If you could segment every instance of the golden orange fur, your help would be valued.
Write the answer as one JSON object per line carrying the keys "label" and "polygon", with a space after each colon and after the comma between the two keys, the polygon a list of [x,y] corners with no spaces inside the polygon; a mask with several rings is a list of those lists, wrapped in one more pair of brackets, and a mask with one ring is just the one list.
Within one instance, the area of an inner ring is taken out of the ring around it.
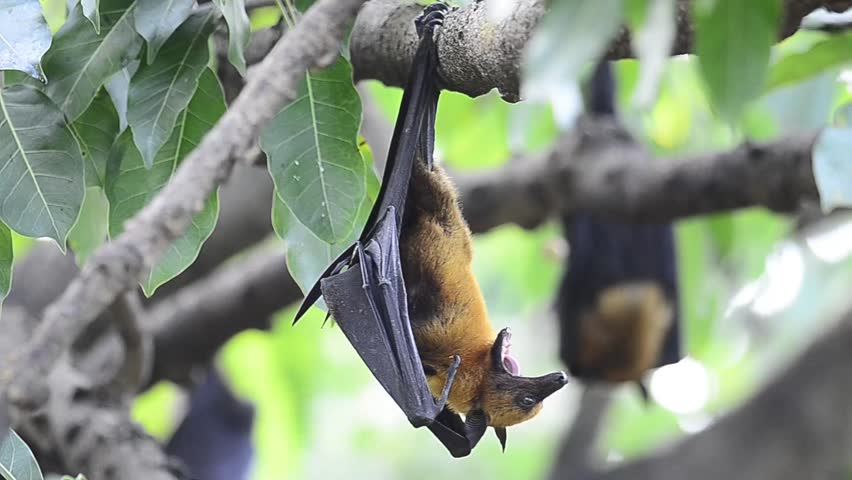
{"label": "golden orange fur", "polygon": [[436,166],[430,171],[422,161],[417,161],[412,174],[400,240],[400,254],[408,299],[408,308],[415,339],[433,396],[438,398],[446,381],[448,368],[457,354],[461,360],[447,400],[450,410],[466,415],[476,408],[485,414],[489,425],[498,428],[513,425],[532,418],[540,411],[542,399],[565,384],[566,376],[560,372],[537,378],[528,378],[510,373],[503,363],[509,335],[506,331],[496,334],[488,318],[485,303],[471,266],[472,258],[471,234],[463,218],[455,189],[442,168]]}
{"label": "golden orange fur", "polygon": [[[437,397],[446,379],[446,372],[455,354],[461,356],[461,362],[449,398],[450,409],[466,414],[481,395],[486,384],[489,370],[489,354],[496,334],[488,318],[484,300],[471,268],[472,257],[471,236],[460,210],[455,189],[439,165],[430,172],[419,160],[415,167],[410,186],[405,222],[400,247],[404,273],[407,279],[414,278],[406,284],[413,310],[412,324],[416,342],[424,364],[434,369],[437,373],[429,377],[430,388]],[[418,296],[428,296],[425,302],[434,301],[435,308],[427,309],[431,312],[437,309],[439,318],[417,318]]]}
{"label": "golden orange fur", "polygon": [[581,347],[578,360],[579,367],[589,371],[596,370],[603,379],[616,382],[640,380],[646,371],[654,367],[664,340],[666,332],[672,320],[673,312],[659,286],[649,282],[640,282],[608,288],[599,295],[594,312],[589,312],[581,319],[580,342]]}

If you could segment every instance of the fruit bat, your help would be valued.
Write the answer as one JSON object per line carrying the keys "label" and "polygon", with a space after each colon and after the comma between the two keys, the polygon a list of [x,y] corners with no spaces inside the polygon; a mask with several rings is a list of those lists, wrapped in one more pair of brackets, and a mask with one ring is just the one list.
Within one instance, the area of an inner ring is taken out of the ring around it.
{"label": "fruit bat", "polygon": [[187,414],[166,445],[165,450],[167,454],[178,459],[184,465],[191,479],[204,480],[247,480],[254,462],[255,450],[252,441],[252,432],[255,414],[254,406],[236,397],[214,366],[210,371],[203,382],[194,388],[190,395]]}
{"label": "fruit bat", "polygon": [[420,40],[403,94],[379,194],[358,241],[334,260],[306,296],[296,317],[296,322],[321,295],[329,308],[329,312],[370,370],[416,428],[426,426],[454,457],[467,456],[491,425],[505,450],[506,427],[536,416],[544,399],[567,383],[567,376],[561,371],[535,378],[521,377],[518,363],[510,353],[510,332],[506,328],[495,334],[487,316],[484,300],[471,269],[471,235],[461,213],[455,189],[441,167],[433,164],[434,128],[439,93],[437,52],[432,33],[443,23],[448,7],[442,3],[429,4],[415,23]]}
{"label": "fruit bat", "polygon": [[[560,355],[572,375],[585,381],[636,382],[646,400],[648,395],[641,381],[646,371],[659,366],[677,362],[682,358],[680,340],[675,246],[671,224],[632,224],[606,220],[582,213],[563,219],[570,250],[567,267],[559,290],[556,306],[561,332]],[[600,117],[615,117],[615,85],[611,66],[602,60],[597,66],[590,81],[587,100],[588,114]]]}

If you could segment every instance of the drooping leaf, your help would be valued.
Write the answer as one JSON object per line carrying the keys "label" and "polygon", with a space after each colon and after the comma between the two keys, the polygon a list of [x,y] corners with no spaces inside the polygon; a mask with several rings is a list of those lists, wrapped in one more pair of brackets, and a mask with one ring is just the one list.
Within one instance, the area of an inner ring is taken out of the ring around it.
{"label": "drooping leaf", "polygon": [[634,105],[641,109],[648,109],[656,98],[660,80],[665,70],[666,64],[669,58],[676,32],[675,17],[675,0],[650,0],[647,13],[633,36],[632,43],[640,61],[640,75],[632,101]]}
{"label": "drooping leaf", "polygon": [[68,242],[75,255],[75,259],[78,265],[82,266],[95,249],[102,245],[107,238],[108,230],[109,203],[102,187],[95,186],[87,188],[85,197],[78,220],[70,232],[68,238]]}
{"label": "drooping leaf", "polygon": [[27,444],[20,438],[16,432],[10,431],[9,435],[4,439],[0,439],[0,476],[7,480],[42,480],[43,476],[38,464],[32,452]]}
{"label": "drooping leaf", "polygon": [[51,33],[45,20],[38,0],[5,0],[0,6],[3,10],[0,16],[0,70],[20,70],[37,79],[44,80],[41,64],[41,58],[48,49],[51,43]]}
{"label": "drooping leaf", "polygon": [[847,32],[830,36],[825,39],[814,44],[807,51],[791,53],[778,59],[770,68],[767,89],[773,89],[800,82],[833,67],[839,67],[852,61],[852,33]]}
{"label": "drooping leaf", "polygon": [[759,96],[765,86],[771,45],[776,41],[781,8],[777,0],[752,0],[744,2],[739,0],[717,0],[713,2],[696,2],[696,51],[698,55],[700,68],[713,104],[717,112],[728,121],[736,121],[748,103]]}
{"label": "drooping leaf", "polygon": [[141,44],[141,39],[133,29],[132,22],[134,1],[128,0],[104,0],[100,8],[100,33],[96,32],[92,24],[83,14],[81,4],[75,7],[66,22],[56,34],[53,44],[44,57],[44,70],[49,80],[45,90],[48,95],[72,121],[84,112],[106,80],[122,68],[127,59],[136,57]]}
{"label": "drooping leaf", "polygon": [[138,69],[141,61],[131,61],[123,68],[109,78],[105,84],[105,88],[110,96],[112,100],[119,119],[119,128],[121,132],[127,127],[127,115],[128,97],[130,80]]}
{"label": "drooping leaf", "polygon": [[100,0],[80,0],[80,2],[84,16],[91,22],[94,28],[96,33],[100,34],[100,15],[99,8]]}
{"label": "drooping leaf", "polygon": [[273,228],[277,235],[286,242],[287,250],[287,267],[293,278],[303,292],[307,292],[313,285],[329,263],[359,237],[361,228],[368,216],[379,189],[379,182],[372,168],[371,152],[365,145],[362,149],[364,166],[367,173],[367,194],[359,205],[356,226],[347,237],[336,243],[330,244],[318,238],[298,220],[282,201],[277,193],[273,196],[272,217]]}
{"label": "drooping leaf", "polygon": [[10,229],[0,221],[0,305],[9,292],[12,280],[12,269],[14,257],[12,235]]}
{"label": "drooping leaf", "polygon": [[79,143],[86,163],[85,169],[87,186],[103,186],[107,159],[111,148],[119,133],[119,118],[111,99],[105,90],[101,90],[84,113],[70,125]]}
{"label": "drooping leaf", "polygon": [[[198,86],[188,106],[179,116],[172,134],[158,154],[150,168],[145,168],[141,155],[135,147],[130,130],[125,131],[119,139],[107,166],[106,194],[110,202],[109,226],[110,236],[116,236],[122,231],[124,222],[135,214],[154,197],[168,181],[177,166],[201,140],[204,135],[225,111],[224,95],[215,73],[206,68],[199,81]],[[158,286],[174,277],[186,268],[195,260],[202,245],[212,232],[218,215],[218,196],[215,192],[207,201],[204,210],[194,217],[193,224],[184,236],[173,243],[163,257],[152,269],[142,285],[146,295],[152,294]]]}
{"label": "drooping leaf", "polygon": [[12,229],[25,236],[54,238],[63,250],[67,234],[77,217],[83,200],[85,183],[83,158],[77,143],[61,112],[43,93],[29,86],[15,85],[3,89],[0,93],[0,218]]}
{"label": "drooping leaf", "polygon": [[575,89],[583,69],[589,62],[598,58],[617,31],[622,21],[622,0],[603,0],[595,2],[580,0],[559,0],[554,2],[550,11],[536,28],[524,52],[522,95],[525,99],[536,101],[549,101],[556,96],[561,95],[569,85]]}
{"label": "drooping leaf", "polygon": [[207,40],[213,28],[213,11],[196,13],[188,18],[167,41],[153,63],[141,66],[130,82],[127,117],[129,125],[133,132],[133,137],[146,167],[150,168],[159,150],[172,134],[179,115],[185,109],[196,90],[199,78],[204,71],[209,59],[209,52]]}
{"label": "drooping leaf", "polygon": [[231,64],[244,76],[246,72],[246,63],[244,55],[244,51],[250,39],[250,23],[245,6],[245,0],[214,0],[214,2],[222,12],[228,25],[229,35],[229,41],[228,58]]}
{"label": "drooping leaf", "polygon": [[827,124],[834,102],[836,91],[836,76],[826,72],[795,84],[790,84],[771,91],[760,99],[758,105],[762,107],[771,115],[771,119],[781,134],[791,132],[820,129]]}
{"label": "drooping leaf", "polygon": [[137,7],[134,15],[136,31],[147,41],[147,63],[152,63],[160,49],[170,36],[190,15],[194,0],[137,0]]}
{"label": "drooping leaf", "polygon": [[852,128],[845,128],[829,127],[822,131],[814,147],[813,154],[813,169],[815,180],[819,193],[822,209],[827,212],[839,207],[852,207]]}
{"label": "drooping leaf", "polygon": [[365,170],[356,142],[361,115],[360,101],[351,79],[351,68],[343,57],[323,71],[307,73],[296,100],[283,109],[261,135],[260,146],[267,154],[269,170],[280,198],[299,221],[318,237],[329,243],[338,243],[349,237],[353,229],[359,208],[365,196]]}

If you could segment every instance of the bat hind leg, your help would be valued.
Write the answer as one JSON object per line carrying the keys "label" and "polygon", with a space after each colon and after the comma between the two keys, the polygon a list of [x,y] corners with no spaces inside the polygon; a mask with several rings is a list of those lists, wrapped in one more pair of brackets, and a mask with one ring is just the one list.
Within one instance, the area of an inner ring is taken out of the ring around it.
{"label": "bat hind leg", "polygon": [[449,393],[460,364],[460,356],[455,355],[453,361],[447,370],[447,377],[441,393],[440,397],[437,401],[436,405],[439,410],[443,410],[448,400]]}
{"label": "bat hind leg", "polygon": [[441,1],[430,4],[424,8],[420,16],[415,19],[415,26],[419,37],[421,37],[428,31],[430,35],[434,27],[442,25],[446,13],[449,9],[449,6],[445,3]]}

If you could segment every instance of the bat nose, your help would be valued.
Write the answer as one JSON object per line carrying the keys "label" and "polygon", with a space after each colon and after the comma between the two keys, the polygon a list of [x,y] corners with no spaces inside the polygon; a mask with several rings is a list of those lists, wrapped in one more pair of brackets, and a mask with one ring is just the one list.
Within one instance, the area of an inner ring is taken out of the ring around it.
{"label": "bat nose", "polygon": [[558,371],[539,378],[540,397],[542,400],[562,388],[568,381],[568,377],[563,371]]}

